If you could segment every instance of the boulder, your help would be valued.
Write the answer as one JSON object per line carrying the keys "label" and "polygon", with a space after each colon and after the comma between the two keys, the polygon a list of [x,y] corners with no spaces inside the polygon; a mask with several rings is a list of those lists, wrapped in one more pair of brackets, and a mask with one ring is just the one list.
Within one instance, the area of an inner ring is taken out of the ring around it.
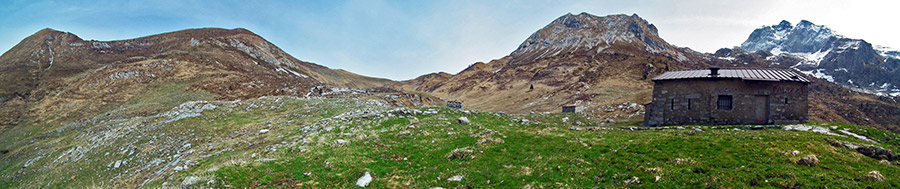
{"label": "boulder", "polygon": [[461,124],[470,124],[470,122],[468,118],[464,117],[460,117],[459,119],[458,117],[458,123]]}
{"label": "boulder", "polygon": [[817,165],[819,162],[818,158],[814,155],[811,154],[798,160],[797,163],[799,165],[805,165],[810,166]]}
{"label": "boulder", "polygon": [[877,181],[881,181],[885,179],[885,178],[879,171],[875,170],[868,172],[866,175],[867,178]]}

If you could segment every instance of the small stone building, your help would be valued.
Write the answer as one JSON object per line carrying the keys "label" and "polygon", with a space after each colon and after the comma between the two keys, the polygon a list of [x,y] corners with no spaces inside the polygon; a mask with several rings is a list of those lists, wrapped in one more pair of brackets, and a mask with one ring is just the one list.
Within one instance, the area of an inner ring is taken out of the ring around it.
{"label": "small stone building", "polygon": [[562,107],[562,112],[572,112],[572,113],[576,112],[576,110],[577,106],[575,105],[566,105]]}
{"label": "small stone building", "polygon": [[710,125],[725,124],[779,124],[800,123],[809,121],[808,110],[808,87],[809,81],[803,75],[793,70],[766,68],[728,68],[722,69],[714,68],[704,69],[669,71],[652,79],[654,85],[651,103],[645,106],[645,124],[649,126],[694,124]]}
{"label": "small stone building", "polygon": [[452,108],[463,109],[464,106],[462,102],[460,101],[455,101],[451,100],[447,102],[447,107]]}

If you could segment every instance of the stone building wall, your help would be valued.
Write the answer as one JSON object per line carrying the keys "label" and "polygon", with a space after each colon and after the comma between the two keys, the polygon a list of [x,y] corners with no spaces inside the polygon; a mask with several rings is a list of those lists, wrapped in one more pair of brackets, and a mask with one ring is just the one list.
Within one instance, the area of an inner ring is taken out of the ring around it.
{"label": "stone building wall", "polygon": [[[682,79],[680,80],[670,80],[654,81],[653,100],[646,108],[645,122],[648,126],[698,124],[704,125],[713,124],[780,124],[808,122],[808,84],[801,82],[775,81],[750,81],[738,79]],[[730,110],[719,109],[717,105],[720,95],[731,96],[732,101]]]}

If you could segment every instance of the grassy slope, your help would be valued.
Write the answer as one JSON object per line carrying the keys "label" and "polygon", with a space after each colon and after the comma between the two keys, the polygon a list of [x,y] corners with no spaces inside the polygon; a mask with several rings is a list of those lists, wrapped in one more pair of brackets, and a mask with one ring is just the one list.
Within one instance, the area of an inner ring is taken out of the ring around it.
{"label": "grassy slope", "polygon": [[[361,118],[367,112],[392,109],[369,100],[345,99],[300,99],[276,97],[233,102],[214,102],[219,108],[203,112],[201,116],[161,124],[166,118],[140,116],[79,127],[59,133],[46,131],[33,134],[34,143],[9,145],[14,152],[2,155],[0,169],[0,188],[14,187],[139,186],[151,177],[145,187],[178,186],[187,178],[196,177],[199,185],[249,187],[351,187],[362,172],[370,172],[376,179],[371,185],[378,187],[454,187],[460,185],[479,187],[539,187],[625,186],[625,181],[637,177],[641,184],[633,183],[629,187],[726,186],[783,186],[896,187],[900,171],[896,165],[879,165],[877,160],[860,155],[847,149],[831,147],[822,138],[832,138],[859,143],[865,143],[854,139],[807,132],[776,130],[708,130],[700,132],[688,130],[636,131],[617,129],[634,125],[640,120],[622,120],[602,127],[569,125],[560,121],[565,117],[595,126],[601,121],[573,114],[540,114],[513,116],[482,112],[467,114],[453,109],[426,107],[418,110],[438,110],[438,114],[416,115],[380,113],[381,117]],[[179,97],[165,95],[170,93],[147,93],[120,107],[127,112],[152,112],[163,106],[173,107]],[[814,123],[843,127],[882,142],[882,146],[898,151],[899,135],[883,131],[844,124]],[[807,154],[816,154],[822,162],[815,166],[802,166],[792,163]],[[879,170],[888,179],[878,182],[864,178],[865,172]],[[455,149],[470,149],[475,152],[454,160],[446,158]],[[92,146],[80,159],[64,152]],[[454,122],[462,115],[472,120],[472,125],[461,125]],[[38,154],[45,155],[26,169],[21,166]],[[117,160],[129,161],[117,170],[109,166]],[[158,91],[178,90],[180,86],[159,86]],[[460,182],[446,181],[450,176],[465,176]],[[363,113],[340,118],[336,115],[355,111]],[[146,166],[153,159],[165,160],[162,164]],[[103,136],[100,143],[89,141],[96,136]],[[129,133],[108,139],[111,133]],[[129,148],[138,150],[132,157],[128,155]],[[183,171],[173,171],[175,166],[186,166]],[[532,120],[525,124],[515,120],[523,118]],[[335,143],[338,139],[350,142],[342,145]],[[800,155],[788,155],[793,150],[801,151]],[[269,133],[259,134],[261,129],[269,129]]]}
{"label": "grassy slope", "polygon": [[[774,129],[762,130],[708,130],[700,132],[689,130],[637,131],[623,130],[591,130],[561,123],[560,118],[565,117],[591,122],[575,115],[557,114],[527,116],[533,120],[540,120],[540,124],[521,124],[513,122],[514,118],[490,113],[477,113],[466,115],[454,110],[442,109],[440,114],[358,121],[334,124],[357,128],[360,132],[336,131],[321,134],[304,151],[292,146],[281,151],[286,158],[270,162],[230,166],[216,171],[215,175],[224,180],[224,184],[239,187],[273,186],[282,187],[350,187],[363,172],[370,172],[376,180],[371,185],[377,187],[454,187],[460,185],[479,187],[520,187],[525,186],[566,187],[587,186],[686,187],[736,187],[759,186],[788,187],[800,186],[813,187],[896,187],[900,182],[898,165],[879,165],[877,160],[864,156],[847,149],[832,147],[822,139],[829,138],[864,143],[858,140],[815,133]],[[899,136],[892,133],[850,125],[821,123],[859,131],[885,143],[881,145],[897,151]],[[822,163],[814,166],[803,166],[793,163],[807,154],[816,154]],[[452,150],[461,148],[473,149],[476,153],[461,159],[447,159]],[[883,181],[868,180],[864,175],[873,169],[888,177]],[[471,126],[453,123],[458,116],[466,116],[474,122]],[[463,181],[455,182],[446,179],[458,175],[464,176]],[[337,139],[348,140],[350,144],[340,145],[332,143]],[[641,182],[627,185],[625,181],[635,177]],[[789,155],[794,150],[800,151],[800,155]]]}

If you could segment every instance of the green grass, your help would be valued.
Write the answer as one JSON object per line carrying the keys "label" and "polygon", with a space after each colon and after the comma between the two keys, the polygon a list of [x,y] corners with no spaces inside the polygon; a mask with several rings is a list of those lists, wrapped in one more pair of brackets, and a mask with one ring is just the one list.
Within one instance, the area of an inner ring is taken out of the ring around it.
{"label": "green grass", "polygon": [[[650,188],[695,187],[853,187],[895,188],[900,181],[900,166],[879,164],[876,160],[844,148],[831,147],[824,139],[829,138],[857,143],[867,143],[858,139],[807,132],[773,129],[736,131],[699,126],[707,130],[627,130],[640,122],[640,118],[617,119],[611,124],[604,119],[569,113],[512,115],[475,111],[468,114],[452,109],[437,107],[422,107],[418,110],[439,110],[438,114],[398,115],[383,113],[380,118],[334,117],[352,111],[369,112],[373,111],[386,112],[390,107],[376,107],[363,103],[378,98],[356,99],[299,99],[276,97],[246,100],[233,107],[220,106],[196,116],[138,131],[145,135],[130,134],[98,146],[85,154],[85,158],[75,162],[53,163],[64,151],[93,143],[85,138],[74,137],[84,132],[101,132],[99,128],[124,121],[145,126],[167,120],[163,118],[139,117],[92,125],[58,134],[38,132],[28,136],[37,142],[20,148],[17,156],[5,155],[0,170],[0,188],[37,187],[137,187],[145,175],[113,179],[133,167],[111,169],[107,167],[113,161],[163,158],[170,162],[175,148],[183,146],[179,141],[189,141],[197,152],[184,154],[181,159],[198,161],[190,169],[169,173],[143,187],[178,187],[183,179],[194,176],[212,179],[200,181],[201,186],[215,187],[338,188],[353,187],[360,174],[368,172],[376,178],[370,185],[374,187],[405,188],[455,187],[463,185],[479,188],[544,187],[645,187]],[[124,104],[125,112],[150,112],[169,109],[181,103],[179,96],[204,99],[204,94],[174,94],[183,87],[166,85]],[[880,142],[879,146],[897,151],[900,136],[890,132],[847,124],[814,122],[810,124],[849,130]],[[796,165],[797,160],[809,154],[816,154],[821,162],[814,166]],[[48,155],[27,169],[20,167],[41,149]],[[866,178],[864,174],[874,170],[881,172],[887,180],[877,181]],[[136,157],[129,157],[121,151],[134,146],[143,150]],[[448,158],[456,149],[469,149],[471,153]],[[457,124],[456,119],[463,116],[472,121],[469,125]],[[461,182],[446,180],[457,175],[464,176]],[[177,140],[166,138],[152,139],[148,136],[174,136]],[[640,182],[625,184],[636,176]],[[576,121],[583,122],[586,126],[571,125]],[[528,118],[528,124],[516,121]],[[259,133],[263,129],[271,130],[265,134]],[[796,149],[800,154],[790,155]],[[338,140],[349,141],[341,145]]]}
{"label": "green grass", "polygon": [[[470,125],[448,124],[464,114],[443,108],[441,114],[417,117],[414,129],[408,129],[408,118],[392,118],[370,124],[355,126],[368,130],[355,134],[367,137],[349,137],[351,142],[340,147],[327,142],[309,146],[309,151],[283,150],[294,158],[271,162],[226,167],[214,173],[227,185],[238,187],[351,187],[362,172],[370,172],[374,177],[373,187],[411,187],[415,188],[468,186],[477,187],[585,187],[594,186],[617,187],[749,187],[753,186],[774,187],[897,187],[899,170],[897,166],[879,165],[877,160],[859,155],[847,149],[833,147],[825,142],[824,137],[863,143],[859,140],[814,133],[773,129],[736,131],[710,130],[699,132],[688,130],[645,131],[569,129],[576,126],[562,124],[560,117],[585,121],[590,119],[571,114],[532,115],[529,119],[541,122],[523,125],[511,122],[512,118],[488,113],[474,113],[466,116],[474,123]],[[459,148],[473,149],[475,153],[462,159],[448,159],[446,155]],[[821,163],[814,166],[796,165],[795,161],[809,154],[817,155]],[[863,176],[873,170],[879,171],[888,179],[877,182]],[[878,136],[885,136],[889,141],[897,139],[897,134],[869,131]],[[318,137],[327,139],[348,138],[335,133],[325,133]],[[465,177],[461,182],[446,181],[457,174]],[[478,135],[488,129],[497,132],[490,136]],[[625,181],[635,177],[641,182],[627,185]],[[832,124],[841,127],[866,129],[861,127],[841,124]],[[486,139],[501,139],[503,142],[482,142]],[[789,155],[794,150],[800,151],[800,155]],[[897,147],[886,141],[883,146]]]}

